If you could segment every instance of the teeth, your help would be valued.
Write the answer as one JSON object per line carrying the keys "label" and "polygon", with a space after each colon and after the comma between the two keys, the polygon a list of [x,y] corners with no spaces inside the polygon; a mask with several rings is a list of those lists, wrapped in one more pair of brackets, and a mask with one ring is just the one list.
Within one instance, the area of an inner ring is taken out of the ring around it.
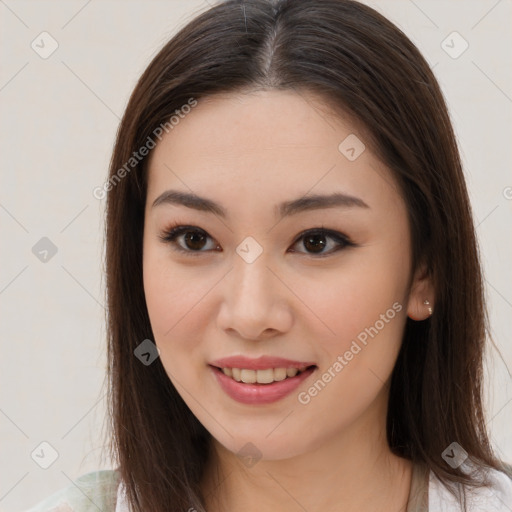
{"label": "teeth", "polygon": [[297,368],[287,368],[286,371],[287,376],[290,377],[294,377],[298,372]]}
{"label": "teeth", "polygon": [[235,368],[222,368],[223,373],[238,382],[242,382],[250,384],[254,383],[267,384],[277,381],[281,381],[289,377],[293,377],[307,368],[296,369],[298,368],[289,367],[291,368],[272,368],[260,370],[256,370]]}
{"label": "teeth", "polygon": [[284,368],[277,368],[273,370],[274,375],[274,379],[275,381],[279,381],[284,380],[287,376],[287,370]]}
{"label": "teeth", "polygon": [[247,383],[255,383],[257,380],[257,372],[253,370],[245,369],[241,369],[240,374],[240,375],[242,382]]}

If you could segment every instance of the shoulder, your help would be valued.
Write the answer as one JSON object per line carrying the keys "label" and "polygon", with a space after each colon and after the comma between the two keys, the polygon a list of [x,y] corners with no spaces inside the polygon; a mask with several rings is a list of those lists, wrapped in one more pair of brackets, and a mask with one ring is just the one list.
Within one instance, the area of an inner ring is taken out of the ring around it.
{"label": "shoulder", "polygon": [[115,512],[117,490],[120,482],[120,476],[117,470],[101,470],[87,473],[79,477],[67,486],[61,489],[35,505],[25,512],[96,512],[100,510],[104,512]]}
{"label": "shoulder", "polygon": [[[483,510],[487,512],[510,512],[512,503],[512,465],[503,462],[503,468],[500,472],[494,469],[485,470],[485,475],[489,481],[489,486],[473,489],[466,488],[468,508],[468,512],[479,512]],[[429,511],[442,512],[459,512],[460,506],[453,496],[433,473],[430,471],[429,484]]]}

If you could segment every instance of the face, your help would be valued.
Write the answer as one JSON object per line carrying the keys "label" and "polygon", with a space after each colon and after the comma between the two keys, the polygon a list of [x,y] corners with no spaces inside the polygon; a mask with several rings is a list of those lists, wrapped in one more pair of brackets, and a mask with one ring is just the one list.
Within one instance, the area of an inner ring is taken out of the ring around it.
{"label": "face", "polygon": [[376,159],[355,126],[343,117],[330,115],[320,98],[306,93],[269,91],[204,98],[159,142],[150,156],[143,247],[144,290],[152,329],[163,366],[185,403],[221,446],[235,453],[252,443],[263,459],[280,459],[306,453],[355,428],[376,412],[384,419],[387,383],[400,347],[407,314],[418,317],[426,285],[415,281],[408,287],[411,269],[409,228],[406,207],[390,171]]}

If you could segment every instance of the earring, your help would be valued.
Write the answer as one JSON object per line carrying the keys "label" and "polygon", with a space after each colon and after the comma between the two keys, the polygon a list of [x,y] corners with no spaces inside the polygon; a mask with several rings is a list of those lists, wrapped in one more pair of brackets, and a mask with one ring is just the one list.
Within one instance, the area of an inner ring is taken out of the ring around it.
{"label": "earring", "polygon": [[431,308],[430,306],[430,302],[428,300],[424,300],[423,304],[429,306],[429,308],[428,306],[429,316],[432,316],[433,312],[432,306]]}

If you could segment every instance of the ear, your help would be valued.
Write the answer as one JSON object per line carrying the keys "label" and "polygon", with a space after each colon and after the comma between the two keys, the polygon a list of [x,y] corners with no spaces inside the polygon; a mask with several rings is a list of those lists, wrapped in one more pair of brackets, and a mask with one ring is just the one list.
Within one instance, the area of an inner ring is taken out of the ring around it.
{"label": "ear", "polygon": [[[429,309],[433,312],[435,309],[434,299],[435,293],[431,279],[429,276],[425,265],[420,265],[415,273],[412,283],[408,301],[407,312],[408,317],[416,321],[421,321],[427,319],[431,316]],[[428,304],[424,303],[428,300]]]}

